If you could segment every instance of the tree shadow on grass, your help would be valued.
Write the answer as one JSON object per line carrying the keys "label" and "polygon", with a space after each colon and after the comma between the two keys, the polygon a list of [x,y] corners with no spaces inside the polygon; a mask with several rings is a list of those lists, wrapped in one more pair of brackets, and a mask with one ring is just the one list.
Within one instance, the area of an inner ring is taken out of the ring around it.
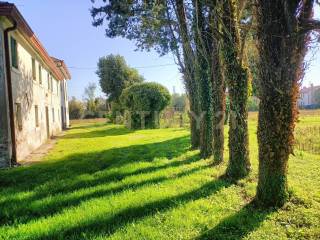
{"label": "tree shadow on grass", "polygon": [[[122,127],[118,127],[120,128],[110,128],[97,130],[85,132],[77,133],[71,133],[67,135],[62,137],[64,139],[75,139],[94,138],[98,138],[110,136],[117,136],[129,134],[136,132],[133,130]],[[102,124],[101,128],[103,126]]]}
{"label": "tree shadow on grass", "polygon": [[50,201],[46,200],[41,204],[41,208],[33,208],[32,203],[36,201],[43,200],[48,196],[48,192],[40,192],[30,197],[23,200],[24,204],[19,205],[20,201],[18,200],[9,200],[0,204],[0,209],[10,209],[10,215],[2,215],[0,212],[0,225],[7,224],[5,225],[11,224],[19,219],[19,223],[23,223],[43,217],[58,213],[69,207],[74,207],[82,203],[81,202],[100,197],[104,197],[113,194],[119,193],[128,189],[133,190],[152,184],[159,184],[165,181],[175,179],[195,173],[209,167],[208,165],[195,167],[175,174],[164,177],[163,176],[155,177],[134,183],[126,183],[119,186],[116,186],[99,190],[96,190],[78,195],[71,196],[64,199],[60,196],[66,196],[78,190],[83,190],[90,187],[95,187],[115,183],[129,177],[166,169],[177,169],[190,164],[200,159],[198,155],[197,155],[181,161],[172,162],[161,166],[144,168],[140,172],[139,170],[129,173],[114,175],[113,178],[109,178],[110,176],[94,179],[86,184],[77,181],[74,185],[54,191],[50,191]]}
{"label": "tree shadow on grass", "polygon": [[[162,142],[111,149],[105,151],[71,155],[57,161],[40,163],[34,165],[1,172],[0,179],[0,185],[2,189],[1,196],[8,196],[0,202],[0,224],[11,224],[15,221],[24,222],[43,216],[49,215],[63,210],[64,208],[77,205],[82,201],[101,196],[114,192],[119,192],[131,187],[136,188],[145,184],[151,184],[153,180],[158,183],[167,179],[161,178],[135,184],[99,192],[94,192],[90,194],[61,201],[44,203],[42,207],[37,209],[32,207],[33,203],[39,200],[59,194],[68,194],[75,191],[119,181],[131,176],[150,173],[169,168],[178,168],[192,163],[200,159],[198,155],[193,155],[186,159],[172,160],[165,163],[133,169],[122,172],[118,169],[137,162],[151,162],[157,158],[164,158],[171,159],[180,156],[187,151],[189,145],[189,141],[188,137],[181,137]],[[27,192],[33,190],[32,194],[22,197],[16,197],[21,193]],[[80,176],[90,176],[83,178]]]}
{"label": "tree shadow on grass", "polygon": [[216,226],[212,229],[204,232],[196,239],[199,240],[237,240],[242,239],[258,228],[263,222],[271,213],[275,211],[274,209],[265,210],[257,208],[254,202],[250,202],[242,208],[239,212],[224,219]]}
{"label": "tree shadow on grass", "polygon": [[0,181],[0,189],[13,188],[14,192],[21,191],[31,190],[39,186],[48,182],[63,180],[69,180],[77,177],[82,174],[94,174],[114,168],[118,168],[128,164],[139,162],[150,162],[160,158],[165,158],[169,160],[180,156],[188,151],[189,141],[189,137],[186,136],[155,143],[140,145],[133,145],[126,147],[114,148],[103,151],[76,154],[68,155],[60,159],[52,161],[45,161],[26,167],[20,167],[15,169],[5,170],[1,170]]}
{"label": "tree shadow on grass", "polygon": [[76,130],[87,129],[85,130],[93,128],[106,126],[111,125],[105,122],[99,122],[97,123],[85,123],[79,126],[73,127],[72,125],[71,127],[67,129],[67,131],[72,130]]}
{"label": "tree shadow on grass", "polygon": [[101,217],[88,220],[74,227],[69,227],[65,226],[65,228],[45,233],[45,236],[41,236],[33,239],[82,239],[86,236],[98,236],[111,235],[124,226],[140,219],[153,215],[159,212],[169,211],[169,210],[192,201],[207,197],[215,193],[224,188],[229,187],[231,183],[221,180],[216,180],[204,184],[198,188],[181,194],[176,196],[166,198],[159,200],[151,201],[141,206],[131,207],[115,213],[112,217]]}

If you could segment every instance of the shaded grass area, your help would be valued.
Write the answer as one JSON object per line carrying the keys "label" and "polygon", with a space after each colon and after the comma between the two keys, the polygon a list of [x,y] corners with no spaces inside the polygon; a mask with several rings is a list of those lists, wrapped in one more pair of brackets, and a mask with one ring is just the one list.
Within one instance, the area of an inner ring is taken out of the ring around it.
{"label": "shaded grass area", "polygon": [[291,159],[289,177],[291,189],[291,201],[282,209],[259,210],[254,207],[251,201],[255,193],[257,170],[256,120],[251,118],[250,125],[251,158],[253,162],[253,171],[250,176],[236,183],[231,183],[221,178],[225,170],[226,162],[220,166],[213,166],[212,161],[199,158],[198,151],[190,151],[188,129],[167,129],[131,131],[120,126],[91,122],[79,122],[60,139],[55,147],[42,162],[26,167],[0,171],[0,239],[223,239],[318,239],[320,235],[320,190],[319,186],[320,156],[300,151]]}

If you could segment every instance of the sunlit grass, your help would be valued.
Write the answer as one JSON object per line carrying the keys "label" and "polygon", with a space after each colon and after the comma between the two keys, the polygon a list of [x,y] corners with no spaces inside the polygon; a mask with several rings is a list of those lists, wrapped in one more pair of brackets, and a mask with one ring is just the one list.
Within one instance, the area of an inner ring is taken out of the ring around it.
{"label": "sunlit grass", "polygon": [[[60,139],[54,149],[39,163],[26,167],[0,171],[0,239],[154,239],[320,239],[320,156],[309,151],[296,150],[290,160],[289,177],[291,201],[282,209],[265,211],[254,209],[249,202],[254,197],[257,179],[258,157],[256,134],[256,115],[250,113],[250,153],[253,169],[251,175],[236,184],[232,184],[219,178],[224,173],[227,160],[220,166],[213,166],[211,160],[199,159],[198,151],[189,151],[189,131],[183,128],[131,131],[119,126],[91,122],[87,123],[80,121]],[[320,127],[320,119],[317,115],[303,114],[297,128]],[[305,133],[300,136],[308,138]],[[228,152],[226,140],[226,157]]]}

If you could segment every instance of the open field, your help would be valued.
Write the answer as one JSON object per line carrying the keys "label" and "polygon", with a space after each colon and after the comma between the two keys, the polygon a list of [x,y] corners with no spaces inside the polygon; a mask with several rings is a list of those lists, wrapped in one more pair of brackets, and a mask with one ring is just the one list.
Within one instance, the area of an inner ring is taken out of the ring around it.
{"label": "open field", "polygon": [[319,137],[320,118],[317,113],[303,112],[297,127],[297,142],[307,142],[311,139],[313,147],[302,151],[297,148],[289,163],[289,180],[291,199],[282,209],[256,210],[249,204],[255,193],[258,163],[257,159],[256,114],[250,114],[250,154],[252,162],[252,174],[235,185],[219,178],[225,171],[227,159],[223,165],[214,168],[210,160],[199,159],[198,151],[189,151],[189,134],[187,129],[177,128],[131,131],[119,126],[106,124],[102,121],[96,122],[79,121],[61,138],[41,163],[0,172],[0,239],[75,239],[236,239],[320,239],[320,168]]}

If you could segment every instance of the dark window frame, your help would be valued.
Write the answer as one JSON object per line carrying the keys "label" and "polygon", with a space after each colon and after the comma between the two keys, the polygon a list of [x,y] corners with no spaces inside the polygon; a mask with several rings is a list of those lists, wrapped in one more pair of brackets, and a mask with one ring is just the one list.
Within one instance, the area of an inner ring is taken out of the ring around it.
{"label": "dark window frame", "polygon": [[18,56],[18,45],[17,40],[13,37],[11,36],[10,40],[11,56],[11,66],[15,68],[15,69],[19,69]]}
{"label": "dark window frame", "polygon": [[39,63],[38,69],[39,77],[39,84],[42,85],[42,67]]}
{"label": "dark window frame", "polygon": [[32,77],[35,82],[36,80],[36,62],[35,58],[32,57]]}

